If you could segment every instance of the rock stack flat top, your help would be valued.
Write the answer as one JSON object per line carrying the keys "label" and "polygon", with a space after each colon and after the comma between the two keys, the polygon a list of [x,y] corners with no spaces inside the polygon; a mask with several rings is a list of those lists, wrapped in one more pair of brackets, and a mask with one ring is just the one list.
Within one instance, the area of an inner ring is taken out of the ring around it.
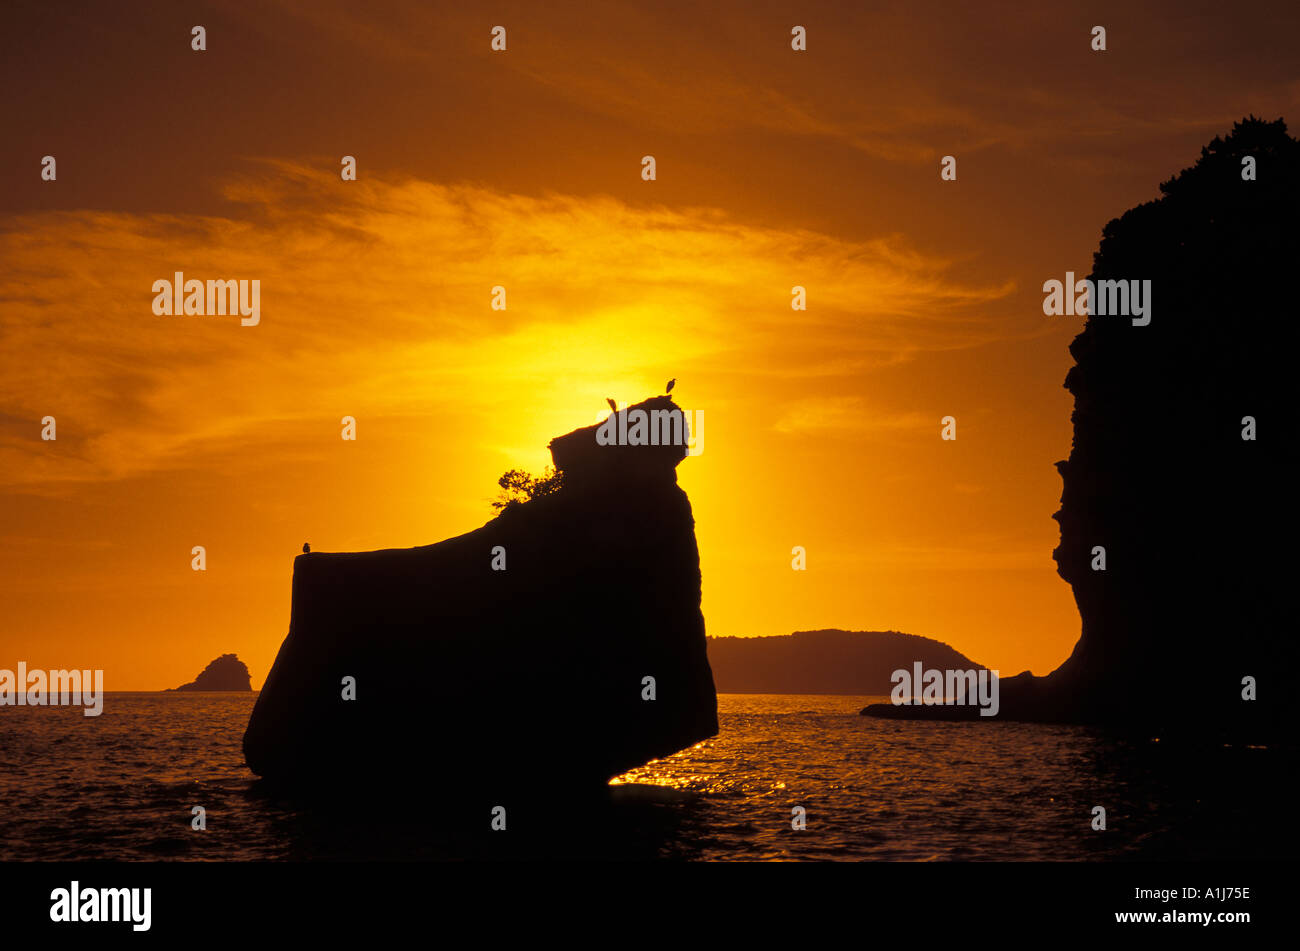
{"label": "rock stack flat top", "polygon": [[555,467],[564,472],[566,480],[581,483],[621,478],[651,478],[667,475],[674,479],[673,470],[688,455],[689,422],[685,414],[669,396],[657,396],[610,414],[604,422],[575,430],[552,440],[549,445]]}

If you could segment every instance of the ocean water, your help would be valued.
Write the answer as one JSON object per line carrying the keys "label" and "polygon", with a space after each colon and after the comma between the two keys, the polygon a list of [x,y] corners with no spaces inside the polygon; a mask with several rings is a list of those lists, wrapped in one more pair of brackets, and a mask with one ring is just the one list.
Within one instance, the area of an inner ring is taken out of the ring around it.
{"label": "ocean water", "polygon": [[[1288,814],[1290,784],[1281,750],[1215,745],[1176,749],[1154,737],[1113,735],[1082,727],[1003,723],[926,723],[861,718],[857,710],[880,697],[721,695],[719,736],[620,777],[598,803],[549,804],[533,814],[525,803],[511,805],[512,837],[488,831],[488,803],[441,804],[456,801],[454,763],[443,788],[384,796],[379,778],[375,803],[305,803],[270,795],[243,763],[240,745],[255,694],[108,694],[100,717],[85,718],[79,708],[0,708],[0,860],[204,860],[422,859],[572,857],[709,860],[1081,860],[1281,857],[1295,841],[1269,824]],[[207,830],[191,829],[194,805],[206,809]],[[1107,829],[1092,829],[1094,806],[1106,808]],[[804,810],[805,829],[792,829],[796,806]],[[423,750],[413,739],[413,755],[436,755],[436,743]]]}

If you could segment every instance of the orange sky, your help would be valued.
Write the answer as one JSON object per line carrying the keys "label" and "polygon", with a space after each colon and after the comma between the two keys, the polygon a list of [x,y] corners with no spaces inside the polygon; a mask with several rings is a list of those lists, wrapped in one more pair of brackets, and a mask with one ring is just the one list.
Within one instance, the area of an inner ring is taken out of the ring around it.
{"label": "orange sky", "polygon": [[[0,207],[0,667],[104,667],[108,690],[153,689],[188,681],[218,653],[237,651],[260,686],[288,625],[291,561],[305,540],[323,551],[423,545],[482,525],[502,470],[545,465],[547,440],[677,380],[677,402],[706,416],[704,452],[678,469],[695,508],[709,633],[762,636],[812,628],[895,629],[935,637],[1003,672],[1052,670],[1078,638],[1078,612],[1052,561],[1060,481],[1051,463],[1069,454],[1068,344],[1081,319],[1043,317],[1041,282],[1088,269],[1104,223],[1140,201],[1245,113],[1294,119],[1300,102],[1294,6],[1264,4],[1247,17],[1183,2],[1140,13],[1123,4],[949,6],[769,4],[610,6],[499,4],[483,15],[421,3],[365,5],[312,1],[236,10],[210,3],[157,12],[130,4],[73,13],[20,9],[4,43]],[[154,316],[151,285],[179,269],[191,277],[260,279],[261,325],[244,329],[235,318]],[[788,49],[793,24],[808,27],[808,52]],[[489,51],[489,28],[507,26],[508,51]],[[1091,25],[1108,27],[1108,51],[1089,50]],[[958,181],[939,181],[943,154],[958,157]],[[343,154],[357,156],[359,181],[339,180]],[[794,284],[808,287],[808,312],[789,309]],[[957,442],[939,440],[942,416],[958,418]],[[44,154],[57,157],[58,181],[39,181]],[[207,27],[208,51],[189,49],[193,24]],[[640,180],[643,154],[657,157],[658,181]],[[358,441],[340,440],[342,416],[358,418]],[[40,440],[42,416],[57,417],[58,441]],[[207,547],[208,571],[190,570],[192,546]],[[808,549],[808,571],[791,571],[792,546]],[[488,307],[496,284],[507,287],[507,311]]]}

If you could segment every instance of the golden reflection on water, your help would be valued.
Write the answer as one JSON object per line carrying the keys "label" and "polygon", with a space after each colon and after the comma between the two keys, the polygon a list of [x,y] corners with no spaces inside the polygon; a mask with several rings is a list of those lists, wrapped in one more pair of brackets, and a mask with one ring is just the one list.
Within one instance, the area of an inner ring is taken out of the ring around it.
{"label": "golden reflection on water", "polygon": [[685,763],[696,758],[705,758],[704,754],[710,749],[714,741],[710,738],[665,758],[652,761],[642,766],[615,777],[608,782],[610,786],[636,785],[651,786],[681,790],[699,791],[709,789],[718,778],[717,774],[684,769]]}
{"label": "golden reflection on water", "polygon": [[[1165,738],[1158,746],[1081,727],[1035,724],[923,723],[862,718],[857,712],[875,697],[721,695],[718,736],[613,778],[601,854],[705,860],[1049,861],[1268,856],[1288,855],[1285,800],[1292,765],[1286,751],[1234,746],[1208,762],[1205,749],[1181,750]],[[0,759],[0,860],[15,856],[68,860],[261,860],[463,856],[466,844],[436,835],[418,841],[386,816],[354,816],[337,825],[335,815],[256,792],[240,746],[255,695],[119,694],[91,732],[77,709],[22,708],[5,716]],[[175,825],[197,798],[224,815],[230,834],[187,838]],[[1089,810],[1100,788],[1122,821],[1103,837],[1091,832]],[[805,809],[807,829],[792,835],[794,809]]]}

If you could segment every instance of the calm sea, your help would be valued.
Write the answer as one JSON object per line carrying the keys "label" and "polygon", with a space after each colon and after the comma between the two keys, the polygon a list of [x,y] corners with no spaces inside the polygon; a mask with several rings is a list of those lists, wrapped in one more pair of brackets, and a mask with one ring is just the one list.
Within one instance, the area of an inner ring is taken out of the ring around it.
{"label": "calm sea", "polygon": [[[210,860],[522,857],[544,852],[582,857],[714,860],[1065,860],[1269,857],[1289,847],[1269,824],[1281,819],[1290,787],[1278,751],[1238,747],[1174,749],[1152,737],[1115,737],[1086,728],[1002,723],[910,723],[857,716],[874,697],[722,695],[719,737],[620,777],[601,806],[549,807],[540,823],[523,808],[510,821],[549,828],[547,836],[515,836],[528,844],[522,853],[503,851],[501,833],[464,834],[488,825],[487,804],[435,805],[455,799],[454,763],[445,788],[422,795],[396,794],[379,809],[285,801],[265,792],[244,764],[239,744],[255,697],[251,694],[108,694],[102,716],[87,719],[78,708],[0,708],[0,860]],[[206,810],[207,830],[191,829],[193,806]],[[1091,829],[1095,805],[1106,809],[1106,831]],[[792,829],[795,807],[805,810],[805,830]],[[413,755],[437,756],[436,744],[417,751]]]}

